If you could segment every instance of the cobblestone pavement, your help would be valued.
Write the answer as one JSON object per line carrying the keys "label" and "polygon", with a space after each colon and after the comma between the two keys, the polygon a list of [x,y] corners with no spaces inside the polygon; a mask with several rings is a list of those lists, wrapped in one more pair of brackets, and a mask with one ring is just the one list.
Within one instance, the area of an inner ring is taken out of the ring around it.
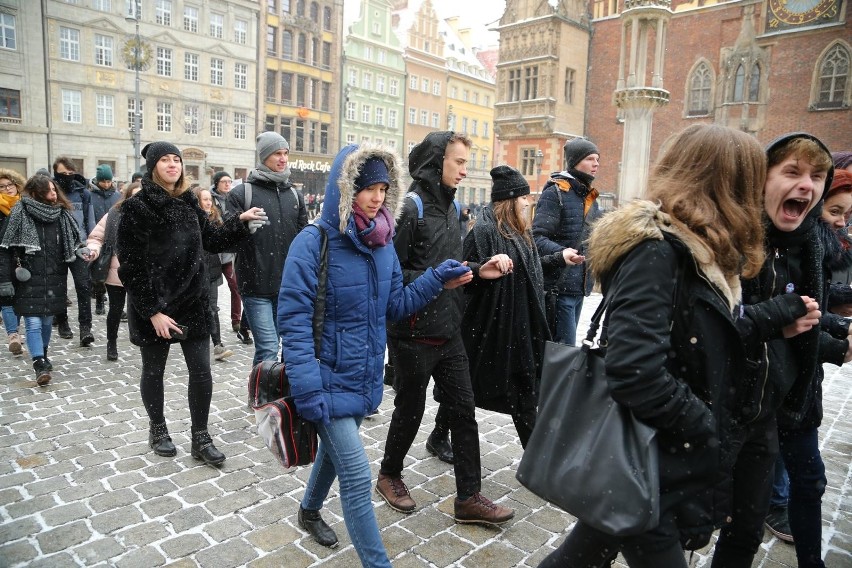
{"label": "cobblestone pavement", "polygon": [[[306,467],[287,473],[280,468],[254,432],[254,416],[246,409],[246,378],[254,348],[239,344],[229,330],[222,334],[227,346],[236,352],[228,362],[213,364],[214,390],[209,429],[228,459],[220,469],[205,466],[189,457],[189,416],[186,401],[186,370],[179,350],[173,350],[166,373],[166,417],[179,454],[174,459],[155,456],[147,447],[147,418],[139,396],[140,354],[127,340],[125,323],[120,333],[118,362],[105,361],[105,316],[95,316],[96,343],[90,348],[79,348],[76,327],[74,340],[53,339],[50,354],[56,368],[53,381],[45,388],[36,387],[28,356],[12,358],[3,346],[0,356],[0,566],[19,567],[114,566],[123,568],[156,566],[249,567],[354,567],[359,563],[345,529],[335,484],[323,514],[340,538],[341,546],[334,552],[320,546],[297,527],[296,514],[309,471]],[[563,538],[574,519],[521,488],[514,475],[522,453],[510,417],[478,410],[484,494],[516,510],[516,517],[501,530],[454,523],[451,517],[454,482],[451,467],[429,455],[424,446],[437,407],[431,400],[420,432],[406,461],[405,479],[419,508],[412,516],[392,511],[374,492],[373,501],[388,553],[395,567],[487,567],[536,566]],[[852,370],[827,367],[822,445],[829,483],[823,507],[825,561],[829,567],[852,566]],[[361,433],[376,477],[392,410],[393,392],[388,389],[378,414],[365,420]],[[767,537],[753,566],[772,568],[796,565],[793,547]],[[228,330],[228,292],[220,290],[222,330]],[[583,331],[600,296],[591,296],[584,309]],[[691,566],[707,566],[707,549],[692,556]]]}

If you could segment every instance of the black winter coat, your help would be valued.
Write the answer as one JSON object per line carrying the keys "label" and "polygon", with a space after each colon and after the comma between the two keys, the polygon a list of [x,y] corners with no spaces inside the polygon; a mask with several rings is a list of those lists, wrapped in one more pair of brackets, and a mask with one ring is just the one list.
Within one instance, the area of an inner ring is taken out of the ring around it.
{"label": "black winter coat", "polygon": [[161,311],[179,323],[188,327],[187,338],[194,339],[209,336],[209,280],[204,257],[205,251],[218,252],[232,246],[239,240],[248,236],[248,230],[236,215],[227,217],[223,225],[211,224],[192,193],[188,191],[173,198],[161,187],[147,177],[142,179],[142,190],[122,205],[122,215],[117,234],[117,254],[120,262],[119,276],[127,292],[131,307],[128,311],[128,321],[131,340],[136,346],[178,341],[164,339],[157,336],[149,318]]}
{"label": "black winter coat", "polygon": [[[292,190],[290,184],[277,186],[267,181],[252,181],[252,197],[249,206],[263,208],[269,219],[269,224],[260,228],[248,238],[240,242],[234,251],[237,255],[234,266],[240,295],[254,297],[275,298],[279,294],[283,269],[289,248],[294,238],[307,224],[307,213],[302,196]],[[240,184],[229,192],[227,198],[227,210],[238,216],[247,209],[245,202],[245,184]]]}
{"label": "black winter coat", "polygon": [[[63,249],[60,241],[61,235],[59,222],[44,223],[34,219],[41,249],[33,254],[24,254],[23,247],[0,248],[0,282],[12,282],[15,288],[14,311],[18,316],[43,316],[61,314],[66,308],[68,263],[63,260]],[[20,260],[22,267],[30,270],[31,278],[25,282],[18,281],[13,274],[17,266],[16,257]],[[4,219],[3,230],[6,224]]]}

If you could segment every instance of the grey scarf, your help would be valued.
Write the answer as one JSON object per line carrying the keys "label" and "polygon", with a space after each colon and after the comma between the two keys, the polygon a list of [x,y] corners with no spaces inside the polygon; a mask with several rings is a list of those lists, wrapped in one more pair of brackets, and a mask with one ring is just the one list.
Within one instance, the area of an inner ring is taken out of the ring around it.
{"label": "grey scarf", "polygon": [[47,224],[58,222],[63,256],[64,261],[70,263],[76,259],[75,251],[83,243],[79,228],[70,211],[61,206],[45,204],[35,200],[28,196],[24,196],[18,204],[11,210],[7,223],[7,227],[0,246],[5,248],[16,247],[22,247],[25,254],[33,254],[43,248],[36,229],[35,221]]}
{"label": "grey scarf", "polygon": [[281,172],[275,172],[263,164],[257,164],[256,169],[251,171],[247,178],[248,183],[253,183],[259,180],[262,181],[267,181],[275,185],[288,185],[291,171],[289,166]]}

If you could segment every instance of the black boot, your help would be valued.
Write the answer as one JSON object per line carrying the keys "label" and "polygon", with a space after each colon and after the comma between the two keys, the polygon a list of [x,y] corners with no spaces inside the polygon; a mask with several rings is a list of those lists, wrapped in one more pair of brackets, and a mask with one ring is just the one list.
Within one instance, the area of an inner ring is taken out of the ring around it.
{"label": "black boot", "polygon": [[172,457],[176,455],[176,448],[169,435],[167,428],[166,423],[156,424],[149,422],[149,446],[153,449],[155,454],[166,457]]}
{"label": "black boot", "polygon": [[104,315],[105,311],[105,301],[103,295],[96,295],[96,306],[95,311],[96,315]]}
{"label": "black boot", "polygon": [[443,461],[450,464],[454,464],[454,456],[451,444],[448,436],[442,436],[438,435],[433,431],[427,439],[426,446],[427,451],[433,455],[437,456],[439,460]]}
{"label": "black boot", "polygon": [[37,357],[33,359],[33,366],[36,376],[36,381],[39,386],[45,386],[51,381],[51,377],[45,357]]}
{"label": "black boot", "polygon": [[68,321],[66,316],[66,318],[59,319],[58,324],[58,332],[60,337],[64,339],[69,339],[73,338],[73,333],[71,329]]}
{"label": "black boot", "polygon": [[80,347],[87,347],[94,342],[94,337],[91,331],[91,326],[84,326],[80,325]]}
{"label": "black boot", "polygon": [[320,545],[331,548],[336,548],[339,544],[338,539],[335,533],[324,521],[321,516],[319,511],[304,510],[300,505],[297,519],[300,527],[308,532]]}
{"label": "black boot", "polygon": [[118,359],[117,346],[115,340],[108,340],[107,347],[107,360],[111,361],[115,361]]}
{"label": "black boot", "polygon": [[216,448],[207,430],[192,431],[192,437],[191,454],[193,458],[203,460],[206,464],[216,466],[221,464],[225,461],[226,456]]}

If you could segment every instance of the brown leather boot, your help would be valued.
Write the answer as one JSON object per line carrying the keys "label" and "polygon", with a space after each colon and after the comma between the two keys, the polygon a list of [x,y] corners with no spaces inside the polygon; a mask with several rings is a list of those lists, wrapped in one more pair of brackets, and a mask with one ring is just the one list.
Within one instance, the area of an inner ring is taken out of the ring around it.
{"label": "brown leather boot", "polygon": [[512,509],[495,504],[485,497],[480,493],[476,493],[466,500],[462,501],[457,498],[454,502],[454,518],[457,523],[471,523],[491,525],[499,525],[515,517]]}
{"label": "brown leather boot", "polygon": [[417,505],[411,497],[407,487],[403,481],[401,476],[394,476],[386,475],[379,473],[376,490],[392,509],[407,514],[413,512]]}

